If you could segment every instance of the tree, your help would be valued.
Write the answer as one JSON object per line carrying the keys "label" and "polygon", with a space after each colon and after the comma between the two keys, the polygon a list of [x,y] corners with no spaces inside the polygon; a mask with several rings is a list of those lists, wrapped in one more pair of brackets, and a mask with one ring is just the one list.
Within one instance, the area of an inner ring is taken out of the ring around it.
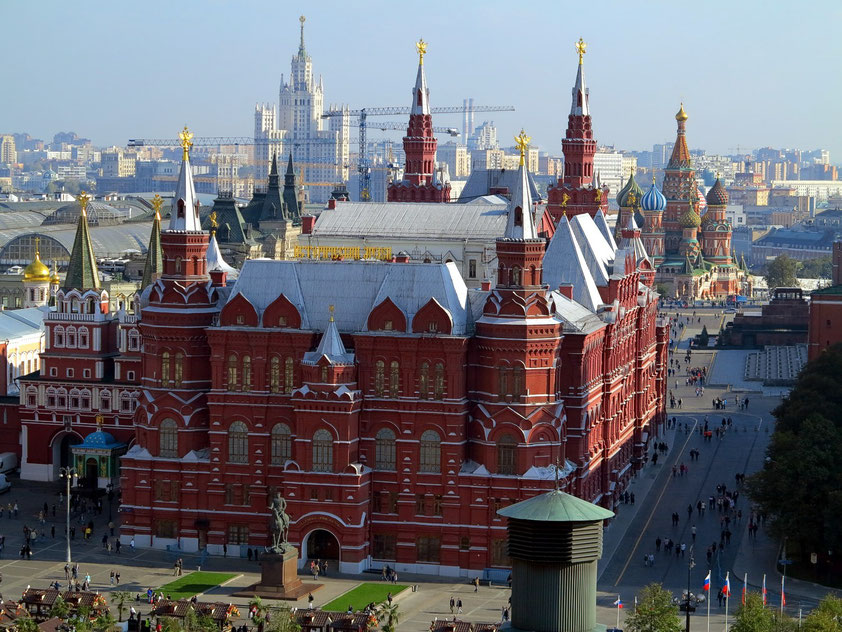
{"label": "tree", "polygon": [[830,278],[832,274],[832,256],[828,256],[807,260],[799,263],[798,274],[804,278]]}
{"label": "tree", "polygon": [[798,261],[784,254],[777,257],[771,262],[767,264],[765,277],[769,290],[780,287],[798,287],[797,273],[798,265]]}
{"label": "tree", "polygon": [[98,632],[111,630],[114,626],[116,622],[109,609],[105,609],[102,613],[95,618],[92,623],[93,630]]}
{"label": "tree", "polygon": [[701,332],[698,337],[698,343],[700,347],[704,348],[708,347],[710,337],[705,325],[704,324]]}
{"label": "tree", "polygon": [[131,597],[129,593],[125,591],[116,591],[111,594],[111,602],[115,604],[118,611],[119,622],[122,622],[122,616],[125,609],[125,602],[130,601]]}
{"label": "tree", "polygon": [[746,603],[738,608],[732,628],[732,632],[774,632],[776,623],[773,611],[764,607],[762,597],[756,594],[750,593],[746,595]]}
{"label": "tree", "polygon": [[380,623],[380,628],[382,632],[396,632],[401,616],[399,612],[397,603],[382,603],[378,610],[377,616]]}
{"label": "tree", "polygon": [[54,602],[50,610],[50,617],[56,617],[60,619],[65,620],[68,616],[70,612],[70,607],[59,594]]}
{"label": "tree", "polygon": [[18,632],[40,632],[40,628],[36,622],[30,615],[26,614],[19,617],[15,621],[15,626]]}
{"label": "tree", "polygon": [[804,632],[842,632],[842,600],[832,595],[827,595],[812,612],[808,616],[804,623]]}
{"label": "tree", "polygon": [[636,611],[626,618],[626,628],[631,632],[681,632],[683,628],[678,612],[678,607],[672,603],[672,594],[659,583],[652,583],[643,588],[638,597],[638,605]]}
{"label": "tree", "polygon": [[288,605],[282,605],[271,609],[269,619],[265,627],[265,632],[300,632],[301,626],[297,623],[291,610]]}

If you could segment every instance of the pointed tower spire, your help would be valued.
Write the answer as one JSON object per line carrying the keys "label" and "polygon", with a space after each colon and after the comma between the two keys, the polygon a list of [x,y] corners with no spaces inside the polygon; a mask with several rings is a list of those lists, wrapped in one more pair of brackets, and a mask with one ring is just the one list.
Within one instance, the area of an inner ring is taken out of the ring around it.
{"label": "pointed tower spire", "polygon": [[294,167],[292,153],[290,152],[286,171],[284,179],[283,198],[284,215],[286,219],[295,222],[300,221],[301,216],[298,199],[297,190],[296,175]]}
{"label": "pointed tower spire", "polygon": [[199,219],[199,203],[194,184],[189,159],[189,153],[194,135],[186,127],[178,134],[183,150],[183,158],[175,194],[172,205],[169,230],[187,231],[189,232],[202,231]]}
{"label": "pointed tower spire", "polygon": [[525,156],[530,139],[522,129],[520,134],[515,137],[517,147],[520,152],[520,159],[518,175],[508,207],[508,218],[504,238],[520,240],[538,238],[532,215],[532,202],[525,162]]}
{"label": "pointed tower spire", "polygon": [[304,39],[304,24],[306,20],[305,16],[301,15],[299,18],[300,24],[300,41],[298,55],[302,58],[306,57],[306,53]]}
{"label": "pointed tower spire", "polygon": [[87,206],[90,198],[83,190],[77,198],[80,208],[80,213],[76,233],[64,282],[63,289],[73,289],[82,290],[93,289],[100,290],[98,271],[87,221]]}
{"label": "pointed tower spire", "polygon": [[220,271],[225,272],[228,277],[238,277],[239,271],[226,263],[222,255],[217,241],[215,235],[218,224],[216,213],[212,212],[209,218],[211,222],[210,239],[207,252],[207,264],[208,272]]}
{"label": "pointed tower spire", "polygon": [[586,52],[587,45],[581,37],[577,43],[576,41],[575,48],[579,57],[579,61],[576,79],[572,91],[572,101],[570,114],[574,116],[589,116],[588,90],[585,84],[583,65],[583,57]]}
{"label": "pointed tower spire", "polygon": [[278,187],[279,185],[279,173],[277,163],[277,154],[273,152],[271,165],[270,169],[268,186],[271,187],[273,186]]}
{"label": "pointed tower spire", "polygon": [[153,223],[141,285],[141,289],[146,287],[152,283],[160,277],[163,271],[163,252],[161,242],[161,219],[160,210],[164,200],[157,193],[151,202],[155,211],[155,215]]}
{"label": "pointed tower spire", "polygon": [[667,166],[673,168],[682,167],[690,167],[691,158],[688,146],[686,140],[686,122],[689,117],[685,111],[682,102],[679,111],[675,116],[677,123],[677,136],[669,162]]}
{"label": "pointed tower spire", "polygon": [[415,86],[413,89],[413,102],[411,108],[411,114],[418,114],[427,115],[431,114],[429,104],[429,93],[424,70],[423,61],[427,48],[427,43],[422,38],[416,43],[416,47],[419,57],[419,62]]}

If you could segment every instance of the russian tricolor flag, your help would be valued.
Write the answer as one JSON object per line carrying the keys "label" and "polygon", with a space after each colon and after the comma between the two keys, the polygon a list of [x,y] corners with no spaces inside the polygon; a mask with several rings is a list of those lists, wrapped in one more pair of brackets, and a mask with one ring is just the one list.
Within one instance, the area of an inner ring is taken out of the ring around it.
{"label": "russian tricolor flag", "polygon": [[763,578],[762,590],[763,606],[767,605],[767,597],[766,580],[766,576],[764,573]]}
{"label": "russian tricolor flag", "polygon": [[623,608],[623,603],[619,597],[618,595],[618,598],[614,603],[615,606],[619,609],[619,608]]}
{"label": "russian tricolor flag", "polygon": [[711,575],[711,570],[704,579],[704,584],[703,589],[706,591],[710,591]]}
{"label": "russian tricolor flag", "polygon": [[723,593],[726,597],[730,597],[731,593],[730,588],[730,584],[729,573],[726,573],[726,579],[725,584],[723,587]]}

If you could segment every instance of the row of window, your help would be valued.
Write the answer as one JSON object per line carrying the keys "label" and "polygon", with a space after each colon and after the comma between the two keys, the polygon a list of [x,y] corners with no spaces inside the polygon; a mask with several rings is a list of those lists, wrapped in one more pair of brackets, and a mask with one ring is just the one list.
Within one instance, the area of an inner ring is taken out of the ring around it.
{"label": "row of window", "polygon": [[[227,390],[235,390],[250,391],[252,387],[252,362],[249,355],[244,355],[240,358],[233,353],[228,357],[227,366]],[[280,357],[274,356],[270,359],[269,382],[269,390],[273,393],[283,392],[289,394],[294,390],[294,361],[292,357],[286,357],[283,361],[283,377],[281,372],[282,366],[282,361]]]}
{"label": "row of window", "polygon": [[[46,390],[48,408],[61,410],[66,409],[91,410],[92,406],[91,393],[88,389],[72,389],[68,392],[66,388],[55,388],[51,387]],[[137,407],[137,394],[122,392],[119,397],[120,403],[119,412],[132,413]],[[112,412],[112,394],[108,391],[101,391],[99,395],[100,401],[99,410],[103,412]],[[27,405],[31,407],[37,406],[37,390],[32,388],[27,391]]]}
{"label": "row of window", "polygon": [[[417,536],[415,541],[416,557],[418,562],[440,563],[441,541],[438,536]],[[397,560],[397,536],[393,534],[374,534],[372,540],[372,559],[392,561]],[[511,562],[508,556],[507,539],[494,539],[491,544],[491,565],[496,566],[510,566]],[[469,551],[471,546],[469,537],[461,537],[459,551]]]}
{"label": "row of window", "polygon": [[87,327],[81,327],[77,328],[69,325],[66,329],[62,326],[57,326],[53,328],[54,335],[55,347],[60,348],[88,348],[89,344],[89,332]]}
{"label": "row of window", "polygon": [[[419,395],[420,399],[443,399],[446,391],[444,364],[440,362],[435,364],[432,373],[430,363],[425,361],[420,365],[418,379]],[[397,398],[400,393],[400,366],[398,361],[391,361],[389,368],[389,377],[387,385],[386,378],[386,363],[379,359],[375,364],[374,383],[375,394],[379,397],[386,397]]]}

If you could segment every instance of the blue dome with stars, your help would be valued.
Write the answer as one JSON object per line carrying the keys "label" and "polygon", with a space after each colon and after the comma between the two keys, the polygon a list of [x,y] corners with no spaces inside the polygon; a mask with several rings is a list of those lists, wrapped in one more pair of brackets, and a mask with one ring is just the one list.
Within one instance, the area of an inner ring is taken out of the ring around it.
{"label": "blue dome with stars", "polygon": [[641,202],[641,208],[645,211],[657,211],[661,212],[665,210],[667,205],[667,201],[665,197],[657,188],[654,181],[650,188],[643,196]]}

